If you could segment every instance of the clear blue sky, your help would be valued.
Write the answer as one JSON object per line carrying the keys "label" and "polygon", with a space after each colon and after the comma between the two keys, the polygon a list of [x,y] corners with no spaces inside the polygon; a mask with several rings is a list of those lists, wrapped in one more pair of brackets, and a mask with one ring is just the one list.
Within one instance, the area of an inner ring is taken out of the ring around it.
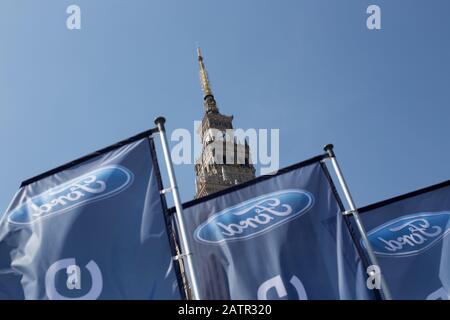
{"label": "clear blue sky", "polygon": [[[21,181],[151,127],[155,116],[164,115],[167,119],[167,129],[187,128],[193,131],[193,121],[201,119],[203,111],[195,49],[197,41],[202,47],[215,95],[222,113],[235,115],[234,126],[245,128],[280,128],[281,149],[279,153],[282,167],[321,153],[323,144],[333,142],[357,204],[361,206],[445,180],[450,178],[449,122],[450,118],[450,0],[369,1],[276,0],[122,0],[0,0],[0,212],[5,209]],[[190,200],[194,192],[194,166],[176,166],[183,201]],[[378,4],[382,10],[382,31],[369,31],[366,27],[366,9],[369,4]],[[69,31],[66,27],[66,7],[71,4],[80,5],[82,12],[82,31]]]}

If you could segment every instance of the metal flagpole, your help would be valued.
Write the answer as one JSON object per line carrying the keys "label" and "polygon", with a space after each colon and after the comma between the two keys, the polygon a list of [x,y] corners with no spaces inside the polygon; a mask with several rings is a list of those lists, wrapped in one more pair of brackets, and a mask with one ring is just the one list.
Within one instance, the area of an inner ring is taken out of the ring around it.
{"label": "metal flagpole", "polygon": [[169,153],[167,140],[165,132],[165,117],[158,117],[154,121],[158,128],[162,146],[170,183],[170,190],[172,194],[176,210],[176,215],[179,232],[181,248],[182,252],[181,256],[186,258],[187,266],[187,272],[191,287],[194,301],[200,299],[195,273],[194,275],[193,269],[192,254],[187,240],[186,231],[183,218],[183,212],[175,176],[173,170],[173,164]]}
{"label": "metal flagpole", "polygon": [[[346,212],[343,214],[352,214],[367,251],[371,265],[378,266],[376,267],[380,268],[378,262],[368,238],[366,231],[362,222],[359,216],[359,214],[342,173],[342,172],[338,163],[333,149],[335,147],[331,144],[329,144],[324,147],[324,149],[328,154],[338,179],[350,208],[350,212]],[[391,294],[380,269],[381,287],[385,300],[392,300]]]}

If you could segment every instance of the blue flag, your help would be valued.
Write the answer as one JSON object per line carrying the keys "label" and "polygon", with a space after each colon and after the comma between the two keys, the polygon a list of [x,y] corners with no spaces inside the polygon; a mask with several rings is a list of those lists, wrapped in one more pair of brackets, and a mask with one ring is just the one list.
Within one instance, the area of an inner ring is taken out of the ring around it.
{"label": "blue flag", "polygon": [[450,231],[450,180],[441,184],[433,186],[360,209],[361,217],[368,232],[368,237],[394,299],[446,300],[450,299],[450,239],[448,235]]}
{"label": "blue flag", "polygon": [[151,137],[142,136],[106,149],[73,164],[67,165],[24,183],[17,193],[8,209],[0,218],[0,260],[3,264],[0,268],[0,298],[19,299],[181,299],[177,273],[172,262],[172,248],[165,216],[165,203],[160,194],[161,183]]}
{"label": "blue flag", "polygon": [[322,157],[318,157],[282,170],[275,175],[261,177],[236,187],[184,204],[184,216],[193,257],[193,262],[201,298],[206,299],[365,299],[372,297],[366,288],[365,269],[362,264],[343,216],[333,187],[325,166],[321,163]]}
{"label": "blue flag", "polygon": [[0,242],[0,300],[9,300],[14,299],[23,300],[23,290],[19,280],[21,279],[20,275],[12,270],[11,265],[11,260],[9,254],[12,248],[9,247],[6,242]]}

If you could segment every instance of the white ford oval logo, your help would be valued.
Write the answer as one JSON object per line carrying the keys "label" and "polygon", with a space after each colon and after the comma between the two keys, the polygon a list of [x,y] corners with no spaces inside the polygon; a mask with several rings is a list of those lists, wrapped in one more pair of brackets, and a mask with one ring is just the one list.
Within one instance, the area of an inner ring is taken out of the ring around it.
{"label": "white ford oval logo", "polygon": [[441,240],[446,235],[450,232],[450,212],[444,211],[442,212],[422,213],[418,213],[398,218],[390,221],[372,230],[368,233],[368,237],[375,253],[381,256],[398,256],[396,257],[415,255],[420,253],[430,248]]}
{"label": "white ford oval logo", "polygon": [[133,174],[123,166],[112,165],[100,168],[52,188],[30,199],[26,202],[10,211],[8,215],[8,221],[13,224],[30,224],[40,219],[50,217],[89,203],[110,197],[126,189],[133,182]]}
{"label": "white ford oval logo", "polygon": [[194,233],[194,237],[197,241],[210,244],[219,244],[227,241],[247,239],[254,237],[292,220],[292,219],[297,218],[306,212],[313,206],[314,200],[312,194],[306,191],[297,189],[289,189],[268,194],[251,199],[232,207],[221,211],[213,215],[206,221],[197,227]]}

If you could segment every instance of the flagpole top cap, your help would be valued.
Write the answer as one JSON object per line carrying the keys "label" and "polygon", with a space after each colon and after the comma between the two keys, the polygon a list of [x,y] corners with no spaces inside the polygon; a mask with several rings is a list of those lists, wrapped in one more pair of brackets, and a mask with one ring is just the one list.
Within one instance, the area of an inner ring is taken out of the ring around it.
{"label": "flagpole top cap", "polygon": [[324,146],[324,151],[328,153],[329,157],[335,157],[334,150],[334,145],[332,144],[328,144]]}
{"label": "flagpole top cap", "polygon": [[155,117],[154,123],[157,125],[162,124],[160,125],[164,125],[166,121],[166,119],[164,117],[160,116],[156,118]]}

